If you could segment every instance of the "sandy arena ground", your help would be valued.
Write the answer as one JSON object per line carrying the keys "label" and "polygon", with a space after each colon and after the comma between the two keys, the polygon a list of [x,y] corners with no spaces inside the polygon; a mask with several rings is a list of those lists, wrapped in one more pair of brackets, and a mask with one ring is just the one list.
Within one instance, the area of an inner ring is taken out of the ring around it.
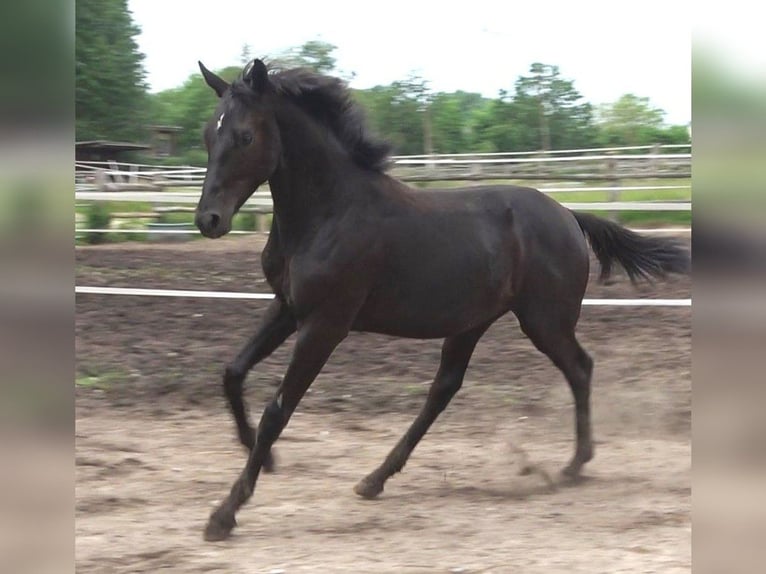
{"label": "sandy arena ground", "polygon": [[[479,343],[460,393],[418,447],[403,472],[390,480],[379,499],[365,502],[351,491],[356,482],[380,463],[418,412],[438,363],[441,342],[407,340],[355,333],[341,345],[310,390],[276,447],[277,473],[262,475],[253,498],[240,512],[232,538],[219,544],[202,542],[202,529],[212,508],[226,493],[246,461],[221,394],[220,374],[253,329],[267,302],[77,295],[76,546],[77,572],[148,572],[375,572],[670,573],[691,571],[690,468],[691,308],[584,307],[578,330],[580,341],[596,360],[592,397],[596,454],[578,485],[565,484],[557,474],[574,452],[573,399],[562,375],[525,339],[512,316],[500,319]],[[77,284],[267,292],[259,267],[260,236],[171,244],[131,244],[77,248]],[[690,297],[691,283],[687,277],[635,288],[619,275],[612,285],[597,285],[594,269],[587,297]],[[249,375],[247,393],[255,420],[281,378],[292,346],[290,340]],[[529,461],[539,472],[519,477],[519,469]]]}

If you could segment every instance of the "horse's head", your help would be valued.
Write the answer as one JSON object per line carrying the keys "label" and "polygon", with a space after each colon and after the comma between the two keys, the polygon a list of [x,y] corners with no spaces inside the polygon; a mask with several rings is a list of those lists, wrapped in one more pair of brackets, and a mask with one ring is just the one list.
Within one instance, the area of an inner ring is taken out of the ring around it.
{"label": "horse's head", "polygon": [[201,196],[196,211],[195,222],[201,233],[207,237],[214,238],[221,237],[230,231],[233,216],[260,185],[269,179],[276,168],[281,151],[281,143],[273,106],[274,93],[271,87],[267,69],[262,61],[254,60],[245,67],[241,77],[231,85],[199,64],[206,83],[216,92],[220,99],[212,118],[204,128],[204,139],[208,154],[207,171]]}

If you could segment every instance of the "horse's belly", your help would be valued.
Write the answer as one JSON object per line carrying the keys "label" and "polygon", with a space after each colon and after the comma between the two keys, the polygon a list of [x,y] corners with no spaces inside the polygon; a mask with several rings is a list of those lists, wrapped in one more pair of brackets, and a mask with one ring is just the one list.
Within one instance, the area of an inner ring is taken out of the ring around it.
{"label": "horse's belly", "polygon": [[502,284],[476,284],[466,281],[456,285],[430,285],[426,288],[410,285],[372,292],[360,311],[352,328],[356,331],[372,332],[402,337],[423,338],[442,338],[466,331],[495,319],[509,309],[513,296],[509,281]]}

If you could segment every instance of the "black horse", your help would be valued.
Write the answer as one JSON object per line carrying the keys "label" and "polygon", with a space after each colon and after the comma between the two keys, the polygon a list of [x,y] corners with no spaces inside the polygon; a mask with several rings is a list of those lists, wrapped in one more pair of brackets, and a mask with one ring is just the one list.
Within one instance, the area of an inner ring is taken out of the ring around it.
{"label": "black horse", "polygon": [[[255,59],[231,85],[199,64],[204,78],[221,99],[203,134],[209,158],[206,178],[196,213],[196,225],[205,237],[216,238],[229,232],[233,215],[259,186],[268,180],[275,209],[271,231],[262,255],[262,267],[275,296],[254,335],[224,373],[224,388],[243,444],[250,449],[248,461],[226,500],[212,513],[205,531],[206,540],[224,540],[235,525],[235,512],[251,496],[261,468],[271,466],[270,450],[303,396],[338,344],[353,330],[415,338],[444,338],[441,362],[421,413],[380,466],[355,486],[356,494],[369,499],[383,491],[385,480],[402,469],[415,446],[461,386],[474,346],[493,322],[512,310],[526,336],[562,371],[573,392],[576,411],[576,451],[564,472],[574,477],[593,455],[589,403],[592,360],[574,336],[589,273],[588,238],[606,277],[617,261],[633,280],[689,270],[689,253],[672,240],[644,237],[592,215],[570,211],[535,189],[511,186],[487,186],[445,191],[416,191],[385,174],[389,145],[370,137],[359,109],[342,81],[303,69],[273,71]],[[278,348],[292,333],[298,333],[293,354],[280,387],[264,411],[256,433],[248,421],[241,391],[247,371]]]}

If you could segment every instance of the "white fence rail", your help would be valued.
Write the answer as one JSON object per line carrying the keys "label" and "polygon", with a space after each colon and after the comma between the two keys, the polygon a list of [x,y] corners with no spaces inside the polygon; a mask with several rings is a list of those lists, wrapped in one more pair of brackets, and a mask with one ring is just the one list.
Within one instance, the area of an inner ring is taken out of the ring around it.
{"label": "white fence rail", "polygon": [[[672,150],[676,151],[685,150],[691,154],[691,144],[664,144],[660,145],[627,146],[575,149],[552,150],[544,151],[540,150],[534,151],[500,152],[470,153],[439,154],[438,157],[445,158],[471,158],[516,157],[537,155],[553,156],[561,154],[574,155],[582,154],[603,153],[649,151],[654,151],[658,153],[665,153],[666,150]],[[434,155],[424,154],[419,155],[399,156],[392,156],[392,160],[413,159],[421,158],[426,159],[434,157]]]}
{"label": "white fence rail", "polygon": [[[77,228],[76,233],[108,233],[153,235],[157,234],[178,235],[196,235],[200,233],[196,228],[170,229],[160,229],[156,228],[150,229],[112,229],[90,228]],[[644,234],[665,234],[682,235],[691,233],[691,228],[654,228],[650,229],[638,228],[633,228],[631,231]],[[228,235],[252,235],[266,232],[264,231],[231,230]]]}
{"label": "white fence rail", "polygon": [[[676,145],[599,148],[526,152],[471,153],[403,156],[392,156],[391,174],[404,180],[415,181],[480,180],[501,177],[521,179],[583,180],[616,180],[622,178],[643,176],[666,177],[690,177],[691,145]],[[105,162],[76,162],[75,181],[77,191],[157,190],[172,187],[197,187],[201,185],[206,172],[206,168],[190,166],[162,166],[109,161]]]}
{"label": "white fence rail", "polygon": [[[183,290],[104,287],[82,286],[75,286],[76,294],[167,297],[226,299],[247,300],[270,300],[274,298],[273,294],[265,293]],[[633,306],[656,307],[691,307],[691,299],[586,299],[581,303],[585,306]]]}

